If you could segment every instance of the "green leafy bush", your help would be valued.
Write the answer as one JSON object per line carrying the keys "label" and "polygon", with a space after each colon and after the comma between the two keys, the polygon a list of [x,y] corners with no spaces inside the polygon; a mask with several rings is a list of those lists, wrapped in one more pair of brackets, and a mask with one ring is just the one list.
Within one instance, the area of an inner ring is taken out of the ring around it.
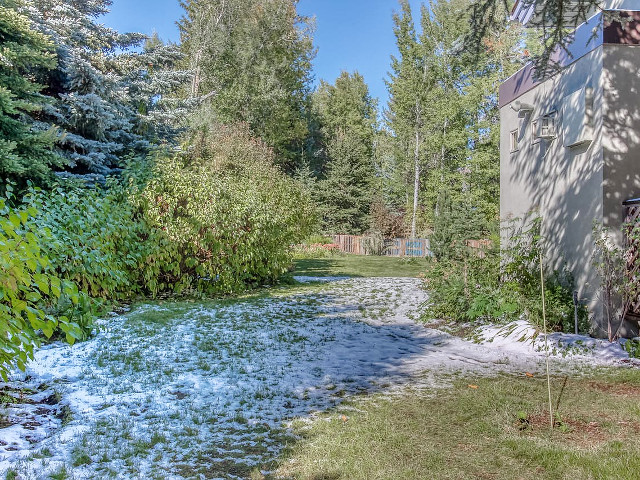
{"label": "green leafy bush", "polygon": [[640,358],[640,338],[635,338],[631,339],[626,339],[624,343],[624,350],[628,353],[631,358]]}
{"label": "green leafy bush", "polygon": [[75,283],[92,297],[115,299],[129,298],[142,290],[145,284],[144,278],[151,276],[158,272],[147,272],[146,268],[155,262],[147,262],[160,248],[155,237],[146,224],[135,204],[128,198],[135,193],[114,182],[105,190],[98,188],[86,188],[72,183],[46,191],[31,189],[25,199],[26,204],[38,210],[38,214],[34,221],[38,228],[48,229],[51,233],[45,249],[58,275]]}
{"label": "green leafy bush", "polygon": [[313,232],[315,215],[309,197],[298,183],[281,173],[274,164],[271,150],[239,126],[195,129],[180,155],[160,155],[147,178],[125,176],[120,183],[114,181],[105,189],[66,183],[47,192],[31,187],[22,201],[23,210],[10,209],[5,200],[0,200],[0,371],[3,376],[13,367],[23,368],[39,342],[39,331],[49,338],[62,333],[68,341],[87,338],[99,305],[96,299],[128,299],[137,294],[156,294],[163,291],[184,292],[231,293],[276,280],[291,264],[292,246]]}
{"label": "green leafy bush", "polygon": [[[542,327],[543,322],[542,311],[540,265],[540,252],[543,247],[540,232],[540,221],[536,219],[521,229],[514,229],[512,224],[508,237],[511,241],[500,250],[498,238],[493,238],[490,245],[481,249],[467,247],[457,250],[457,254],[443,255],[440,260],[434,260],[426,272],[426,282],[431,295],[431,303],[425,315],[431,318],[444,318],[462,322],[481,320],[496,322],[516,320],[523,315],[533,324]],[[545,272],[545,297],[548,328],[558,331],[574,331],[573,278],[568,271]],[[588,316],[585,306],[579,306],[579,327],[584,330],[588,329]]]}
{"label": "green leafy bush", "polygon": [[274,164],[272,151],[260,141],[252,138],[245,126],[204,125],[195,129],[183,148],[183,153],[172,156],[159,156],[152,177],[143,194],[144,210],[151,226],[167,234],[172,261],[161,264],[161,288],[171,287],[176,291],[195,289],[210,293],[228,293],[240,291],[252,286],[274,281],[290,266],[292,246],[311,233],[315,217],[309,197],[297,182],[281,173]]}
{"label": "green leafy bush", "polygon": [[481,250],[466,247],[457,250],[459,254],[443,256],[431,262],[426,273],[426,285],[430,292],[431,303],[426,313],[430,317],[450,319],[462,322],[483,319],[497,320],[512,316],[517,312],[518,306],[514,296],[505,296],[500,279],[500,254],[497,239],[493,239],[491,246]]}
{"label": "green leafy bush", "polygon": [[[32,207],[14,209],[7,205],[6,199],[0,199],[0,374],[6,381],[8,372],[15,367],[24,370],[27,359],[32,358],[34,349],[40,342],[40,332],[49,339],[58,328],[70,343],[83,336],[80,326],[66,315],[53,316],[49,311],[56,310],[63,304],[72,305],[77,304],[79,300],[78,288],[70,281],[62,280],[52,272],[50,261],[44,253],[43,244],[49,241],[50,231],[37,227],[33,220],[38,212]],[[10,196],[12,190],[11,185],[7,185],[6,190]]]}

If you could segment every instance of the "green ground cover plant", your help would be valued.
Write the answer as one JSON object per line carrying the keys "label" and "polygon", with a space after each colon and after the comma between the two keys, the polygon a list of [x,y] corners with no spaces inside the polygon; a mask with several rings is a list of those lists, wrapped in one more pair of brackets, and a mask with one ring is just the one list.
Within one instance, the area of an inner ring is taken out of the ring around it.
{"label": "green ground cover plant", "polygon": [[530,478],[635,479],[640,468],[640,460],[636,453],[640,447],[637,431],[639,427],[640,373],[635,369],[591,372],[578,378],[553,377],[556,412],[554,429],[551,433],[546,408],[546,383],[542,377],[514,376],[455,379],[451,388],[428,392],[412,391],[393,397],[379,396],[359,401],[353,401],[311,423],[299,422],[293,428],[303,439],[291,447],[273,478],[352,480],[365,479],[467,479],[488,478],[499,480]]}

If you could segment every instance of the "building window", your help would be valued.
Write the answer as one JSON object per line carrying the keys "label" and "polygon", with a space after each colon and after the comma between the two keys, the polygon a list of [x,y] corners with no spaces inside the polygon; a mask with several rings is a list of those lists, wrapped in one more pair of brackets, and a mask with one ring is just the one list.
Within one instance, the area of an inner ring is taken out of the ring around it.
{"label": "building window", "polygon": [[546,139],[556,138],[555,125],[555,115],[554,113],[544,116],[539,119],[539,129],[538,137]]}
{"label": "building window", "polygon": [[540,142],[539,133],[538,131],[539,127],[539,119],[538,119],[531,121],[531,142],[532,144],[536,144]]}
{"label": "building window", "polygon": [[510,152],[514,152],[518,150],[518,130],[514,130],[510,132]]}

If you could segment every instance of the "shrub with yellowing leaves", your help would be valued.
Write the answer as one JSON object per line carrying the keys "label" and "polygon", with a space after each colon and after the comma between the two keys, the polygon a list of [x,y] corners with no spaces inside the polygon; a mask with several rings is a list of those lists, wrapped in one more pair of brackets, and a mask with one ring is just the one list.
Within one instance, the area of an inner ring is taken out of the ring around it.
{"label": "shrub with yellowing leaves", "polygon": [[311,232],[315,219],[311,199],[298,182],[288,177],[275,166],[272,151],[262,142],[252,137],[245,126],[202,125],[192,131],[180,154],[158,158],[153,176],[143,194],[147,219],[152,226],[166,233],[172,253],[168,255],[173,261],[165,263],[159,279],[163,284],[158,287],[172,286],[174,290],[195,289],[209,293],[228,293],[240,291],[252,286],[275,281],[290,265],[293,245],[299,242]]}

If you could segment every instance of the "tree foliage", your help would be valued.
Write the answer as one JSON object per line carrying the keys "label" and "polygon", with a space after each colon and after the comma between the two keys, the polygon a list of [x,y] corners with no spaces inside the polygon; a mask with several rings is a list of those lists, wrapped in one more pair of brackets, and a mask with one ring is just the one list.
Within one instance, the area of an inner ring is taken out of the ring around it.
{"label": "tree foliage", "polygon": [[38,119],[37,126],[45,130],[55,125],[61,129],[56,144],[56,151],[65,161],[61,172],[104,182],[105,178],[121,170],[124,156],[129,151],[142,151],[149,145],[135,130],[139,117],[129,101],[127,81],[118,73],[117,63],[118,57],[117,52],[139,45],[144,38],[142,34],[121,34],[98,23],[97,18],[108,11],[110,0],[99,0],[88,2],[80,2],[65,0],[32,0],[20,9],[28,12],[37,29],[49,37],[55,45],[57,67],[43,76],[44,92],[51,100]]}
{"label": "tree foliage", "polygon": [[193,73],[183,68],[184,57],[180,45],[163,42],[155,32],[146,39],[141,52],[124,52],[119,54],[116,61],[112,64],[113,72],[117,72],[126,88],[128,104],[137,113],[133,132],[155,144],[174,144],[188,126],[188,119],[191,111],[197,107],[197,99],[184,94]]}
{"label": "tree foliage", "polygon": [[[442,252],[458,238],[488,234],[497,227],[499,204],[499,167],[497,90],[500,82],[520,67],[521,29],[506,23],[506,11],[501,26],[487,33],[483,40],[485,51],[480,55],[473,55],[463,49],[468,30],[472,0],[440,0],[422,8],[420,19],[420,32],[416,31],[409,2],[401,1],[401,10],[394,17],[399,56],[392,59],[392,72],[388,82],[390,101],[386,119],[395,141],[394,160],[396,172],[390,176],[398,189],[404,189],[404,193],[394,197],[410,199],[407,210],[413,213],[416,229],[436,236]],[[470,222],[452,222],[451,216],[465,216],[475,225],[469,229]],[[457,233],[451,228],[455,225],[461,230]]]}
{"label": "tree foliage", "polygon": [[[34,125],[34,121],[48,101],[41,92],[44,86],[39,83],[40,73],[55,68],[56,62],[52,42],[44,35],[34,30],[32,22],[23,14],[12,8],[0,5],[0,44],[2,45],[0,55],[0,176],[7,182],[14,182],[23,189],[28,181],[45,184],[51,180],[50,173],[51,168],[61,164],[61,159],[52,150],[54,131],[39,131]],[[0,185],[0,194],[4,193],[4,185]]]}
{"label": "tree foliage", "polygon": [[[572,40],[568,33],[587,20],[589,16],[598,10],[602,4],[601,0],[519,0],[524,7],[535,7],[537,14],[528,22],[528,27],[536,30],[539,43],[536,53],[531,59],[540,75],[544,75],[553,71],[555,66],[552,60],[552,55],[558,48],[566,49]],[[505,12],[510,12],[514,2],[513,0],[478,0],[472,5],[471,28],[468,32],[467,43],[475,53],[480,53],[484,48],[483,40],[493,32],[501,28],[504,23]]]}
{"label": "tree foliage", "polygon": [[372,199],[372,174],[373,170],[367,146],[352,130],[339,131],[335,137],[330,140],[326,150],[329,160],[325,179],[321,181],[320,188],[321,211],[323,216],[323,229],[328,232],[346,234],[358,234],[366,230],[369,224],[368,216]]}
{"label": "tree foliage", "polygon": [[314,54],[308,20],[296,12],[296,1],[286,0],[184,0],[182,4],[186,13],[179,23],[183,48],[189,68],[194,72],[191,93],[204,101],[205,115],[213,115],[217,122],[224,124],[246,123],[254,134],[274,149],[277,163],[290,173],[302,162],[308,130],[307,117],[311,62]]}
{"label": "tree foliage", "polygon": [[359,73],[342,72],[333,85],[321,81],[320,86],[313,96],[313,110],[319,130],[319,138],[316,145],[316,157],[319,161],[319,169],[323,178],[318,187],[318,196],[321,203],[324,231],[336,233],[360,233],[367,229],[369,222],[368,216],[372,199],[374,174],[374,143],[377,127],[376,102],[370,95],[367,84]]}
{"label": "tree foliage", "polygon": [[172,288],[177,291],[196,288],[209,293],[224,293],[237,292],[252,286],[274,282],[290,265],[291,245],[299,242],[309,234],[314,220],[310,199],[296,181],[281,173],[275,164],[272,150],[260,140],[253,138],[246,126],[223,126],[210,122],[193,130],[181,154],[158,158],[153,177],[144,192],[144,207],[151,226],[166,233],[169,243],[171,262],[162,262],[158,289]]}

